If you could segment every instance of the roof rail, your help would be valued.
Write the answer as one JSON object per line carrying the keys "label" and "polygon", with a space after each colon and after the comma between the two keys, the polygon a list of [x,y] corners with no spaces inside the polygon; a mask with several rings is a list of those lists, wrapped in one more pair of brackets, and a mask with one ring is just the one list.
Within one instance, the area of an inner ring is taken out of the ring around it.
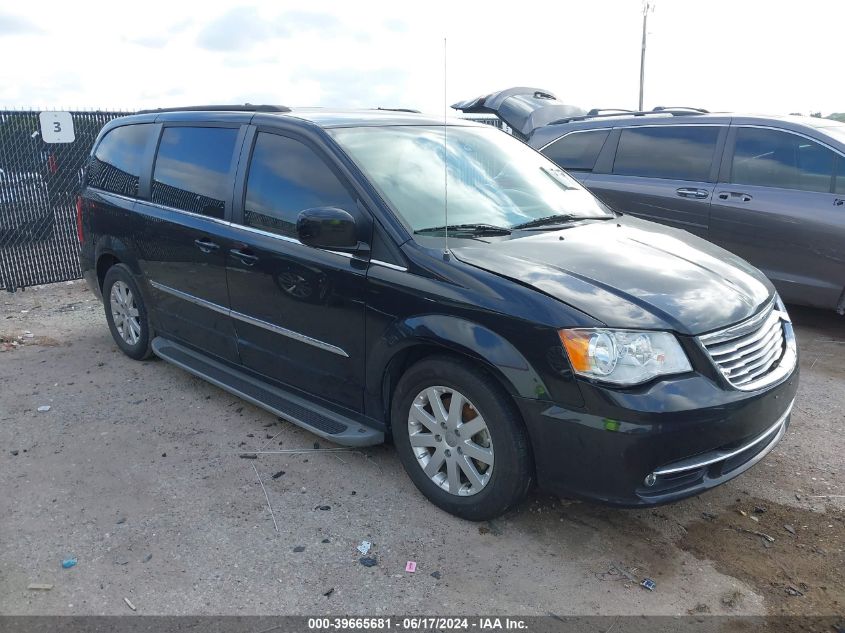
{"label": "roof rail", "polygon": [[380,106],[375,108],[370,108],[373,110],[388,111],[410,113],[420,113],[420,110],[405,108],[383,107]]}
{"label": "roof rail", "polygon": [[699,115],[708,113],[707,110],[692,108],[679,107],[677,108],[657,108],[647,111],[608,110],[595,109],[584,115],[563,118],[551,122],[547,125],[562,124],[572,122],[601,118],[622,117],[639,117],[661,115],[681,116],[686,115]]}
{"label": "roof rail", "polygon": [[586,116],[595,116],[604,113],[611,113],[628,114],[634,112],[633,110],[618,108],[594,108],[589,111]]}
{"label": "roof rail", "polygon": [[669,107],[659,106],[652,109],[654,112],[671,111],[688,111],[702,113],[709,113],[707,109],[691,107],[683,106],[673,106]]}
{"label": "roof rail", "polygon": [[257,105],[246,103],[248,104],[220,105],[202,105],[161,108],[142,110],[138,111],[137,114],[144,114],[174,112],[184,112],[200,111],[223,112],[227,111],[240,112],[291,112],[289,107],[277,105]]}

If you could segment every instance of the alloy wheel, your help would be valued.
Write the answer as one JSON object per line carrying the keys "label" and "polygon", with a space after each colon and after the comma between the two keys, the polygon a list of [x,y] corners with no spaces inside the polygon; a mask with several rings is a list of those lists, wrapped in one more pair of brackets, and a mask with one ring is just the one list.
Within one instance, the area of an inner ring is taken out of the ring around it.
{"label": "alloy wheel", "polygon": [[408,418],[408,429],[411,448],[418,463],[428,477],[443,490],[456,496],[469,496],[479,493],[491,479],[494,462],[494,455],[490,432],[482,415],[469,399],[455,389],[442,386],[432,386],[421,391],[412,402]]}
{"label": "alloy wheel", "polygon": [[115,328],[123,340],[130,345],[135,345],[141,337],[141,326],[138,308],[136,304],[134,295],[128,285],[122,281],[116,281],[112,286],[110,293],[110,306]]}

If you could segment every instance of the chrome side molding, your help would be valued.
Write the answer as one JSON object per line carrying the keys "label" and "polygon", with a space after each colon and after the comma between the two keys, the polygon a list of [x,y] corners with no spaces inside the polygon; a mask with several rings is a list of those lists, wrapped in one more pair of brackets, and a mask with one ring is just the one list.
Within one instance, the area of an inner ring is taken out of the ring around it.
{"label": "chrome side molding", "polygon": [[341,348],[331,344],[262,320],[250,316],[173,288],[150,279],[150,285],[161,291],[184,300],[225,315],[248,324],[259,327],[275,333],[344,357],[349,357],[348,353]]}

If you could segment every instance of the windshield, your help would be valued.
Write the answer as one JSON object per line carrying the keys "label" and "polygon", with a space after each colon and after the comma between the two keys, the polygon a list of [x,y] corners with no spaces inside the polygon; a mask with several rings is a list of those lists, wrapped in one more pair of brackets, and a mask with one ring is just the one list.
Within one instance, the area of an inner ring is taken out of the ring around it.
{"label": "windshield", "polygon": [[444,192],[448,192],[448,226],[484,224],[490,227],[512,228],[542,218],[567,215],[569,219],[614,217],[608,209],[555,164],[519,141],[492,127],[449,126],[445,132],[446,169],[444,174],[444,128],[421,126],[385,126],[381,127],[341,128],[328,130],[413,232],[447,225],[444,210]]}

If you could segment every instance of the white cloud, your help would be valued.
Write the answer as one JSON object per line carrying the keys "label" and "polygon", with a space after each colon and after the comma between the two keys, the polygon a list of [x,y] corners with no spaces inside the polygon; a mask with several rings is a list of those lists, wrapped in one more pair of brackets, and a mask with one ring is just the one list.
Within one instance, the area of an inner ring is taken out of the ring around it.
{"label": "white cloud", "polygon": [[[526,3],[515,12],[512,4],[436,2],[418,3],[312,0],[257,0],[248,6],[153,0],[144,3],[144,11],[98,0],[86,3],[84,12],[71,3],[51,4],[48,21],[40,3],[21,3],[0,15],[0,84],[4,87],[1,106],[73,106],[135,108],[237,100],[268,101],[290,105],[401,106],[442,113],[444,100],[443,37],[448,37],[447,104],[518,84],[549,89],[565,102],[585,107],[636,107],[638,89],[641,11],[637,0],[607,0],[595,3],[568,1]],[[845,110],[845,104],[835,70],[840,53],[845,3],[808,0],[799,5],[774,2],[711,0],[707,3],[663,0],[650,17],[645,105],[692,105],[711,109],[776,113]],[[220,7],[209,16],[208,6]]]}
{"label": "white cloud", "polygon": [[0,11],[0,37],[5,37],[40,34],[44,31],[36,24],[25,17],[18,15]]}

